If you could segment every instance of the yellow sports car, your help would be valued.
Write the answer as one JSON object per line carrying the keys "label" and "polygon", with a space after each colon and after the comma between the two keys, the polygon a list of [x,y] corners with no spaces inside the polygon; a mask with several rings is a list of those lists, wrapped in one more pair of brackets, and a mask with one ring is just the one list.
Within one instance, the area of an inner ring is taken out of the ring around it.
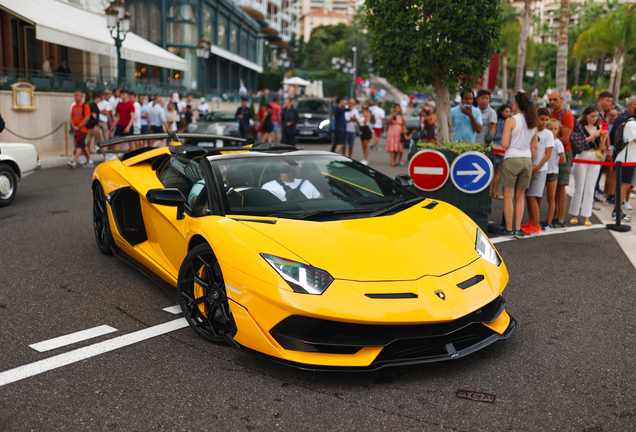
{"label": "yellow sports car", "polygon": [[[423,198],[408,190],[413,181],[405,175],[392,180],[370,167],[335,153],[301,150],[276,143],[212,149],[180,143],[219,139],[212,136],[162,134],[152,137],[172,140],[172,146],[159,148],[144,147],[97,166],[92,183],[95,236],[99,250],[106,255],[113,253],[130,262],[172,293],[194,331],[210,341],[227,343],[283,363],[310,370],[372,370],[387,366],[423,363],[459,358],[513,334],[516,325],[501,295],[509,280],[506,267],[486,235],[461,211],[445,203]],[[141,138],[136,136],[101,143],[100,149]],[[235,139],[240,146],[246,140]]]}

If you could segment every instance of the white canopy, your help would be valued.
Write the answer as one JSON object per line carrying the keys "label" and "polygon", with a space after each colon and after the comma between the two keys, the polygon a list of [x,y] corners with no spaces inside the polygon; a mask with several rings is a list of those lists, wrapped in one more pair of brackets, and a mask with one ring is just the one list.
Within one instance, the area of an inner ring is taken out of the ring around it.
{"label": "white canopy", "polygon": [[283,80],[284,84],[293,85],[307,86],[311,84],[310,82],[303,79],[299,77],[295,77],[287,79]]}
{"label": "white canopy", "polygon": [[[81,50],[113,57],[117,56],[114,40],[107,29],[105,15],[92,12],[65,2],[54,0],[1,0],[0,8],[36,26],[36,39]],[[161,67],[184,71],[188,71],[188,62],[145,39],[129,31],[123,43],[121,53],[123,59]]]}

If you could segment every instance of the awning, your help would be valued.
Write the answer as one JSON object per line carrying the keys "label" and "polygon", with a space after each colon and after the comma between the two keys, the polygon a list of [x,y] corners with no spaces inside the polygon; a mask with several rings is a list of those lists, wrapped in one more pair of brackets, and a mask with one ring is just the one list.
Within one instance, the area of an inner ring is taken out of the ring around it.
{"label": "awning", "polygon": [[[114,40],[111,36],[106,26],[106,17],[102,14],[94,13],[77,6],[56,0],[2,0],[0,8],[36,26],[36,39],[81,50],[113,57],[117,56]],[[121,53],[123,59],[161,67],[184,71],[188,71],[188,62],[149,41],[129,31],[123,43]]]}
{"label": "awning", "polygon": [[211,45],[210,49],[211,53],[220,57],[239,64],[249,69],[251,69],[259,73],[263,73],[263,67],[240,56],[215,45]]}

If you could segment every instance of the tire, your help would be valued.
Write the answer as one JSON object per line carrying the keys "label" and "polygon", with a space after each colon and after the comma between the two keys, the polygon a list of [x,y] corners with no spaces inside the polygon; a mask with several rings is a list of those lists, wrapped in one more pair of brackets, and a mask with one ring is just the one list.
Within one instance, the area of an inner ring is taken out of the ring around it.
{"label": "tire", "polygon": [[4,207],[10,205],[14,199],[17,193],[18,184],[17,180],[17,176],[14,171],[12,167],[6,164],[0,164],[0,207]]}
{"label": "tire", "polygon": [[104,193],[101,184],[98,184],[93,191],[93,225],[97,246],[100,252],[105,255],[112,255],[115,244],[109,224],[108,209]]}
{"label": "tire", "polygon": [[178,283],[178,301],[186,319],[195,332],[205,339],[217,343],[226,343],[228,338],[232,338],[236,334],[237,330],[229,305],[222,273],[216,256],[208,244],[201,244],[190,251],[183,261],[179,272]]}

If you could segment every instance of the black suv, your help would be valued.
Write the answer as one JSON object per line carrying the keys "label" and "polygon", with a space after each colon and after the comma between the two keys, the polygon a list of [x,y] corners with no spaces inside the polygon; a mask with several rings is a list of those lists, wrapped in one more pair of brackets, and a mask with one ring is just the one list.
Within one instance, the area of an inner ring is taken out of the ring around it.
{"label": "black suv", "polygon": [[332,108],[330,99],[314,98],[304,98],[296,100],[295,107],[299,115],[299,120],[297,126],[296,136],[298,140],[305,140],[331,142],[331,120]]}

